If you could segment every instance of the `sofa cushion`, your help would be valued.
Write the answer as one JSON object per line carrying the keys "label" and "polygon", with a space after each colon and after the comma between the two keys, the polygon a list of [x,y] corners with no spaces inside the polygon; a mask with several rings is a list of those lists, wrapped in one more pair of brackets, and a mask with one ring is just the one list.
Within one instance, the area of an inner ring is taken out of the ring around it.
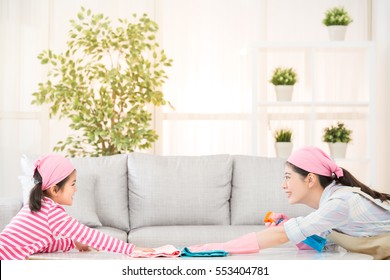
{"label": "sofa cushion", "polygon": [[34,181],[33,177],[34,167],[34,163],[39,157],[39,155],[35,154],[22,154],[20,161],[21,169],[22,171],[22,175],[18,176],[18,178],[21,184],[22,190],[23,200],[23,204],[29,203],[28,202],[31,189],[34,187]]}
{"label": "sofa cushion", "polygon": [[0,232],[7,226],[14,216],[19,212],[23,205],[22,206],[22,201],[16,198],[4,197],[0,197],[0,210],[1,208],[0,215]]}
{"label": "sofa cushion", "polygon": [[114,155],[112,156],[91,157],[81,158],[71,158],[72,163],[74,164],[77,171],[77,176],[84,177],[88,176],[96,178],[95,183],[95,204],[98,217],[103,226],[112,227],[125,231],[129,230],[128,196],[127,181],[127,155]]}
{"label": "sofa cushion", "polygon": [[230,155],[190,156],[158,156],[139,153],[133,153],[128,156],[129,198],[131,229],[147,226],[168,225],[220,225],[229,224],[229,201],[231,190],[232,163]]}
{"label": "sofa cushion", "polygon": [[[101,232],[110,236],[118,239],[122,241],[127,242],[128,240],[128,235],[126,231],[123,231],[119,229],[110,227],[97,227],[93,229],[95,229]],[[138,245],[137,243],[136,245]]]}
{"label": "sofa cushion", "polygon": [[70,206],[64,205],[65,210],[68,214],[76,219],[81,223],[87,226],[92,227],[98,227],[102,225],[96,211],[95,194],[96,177],[91,175],[85,174],[87,175],[77,174],[77,182],[76,184],[77,190],[73,197],[73,204]]}
{"label": "sofa cushion", "polygon": [[282,183],[284,172],[284,167],[285,159],[259,157],[239,155],[233,156],[233,172],[232,187],[231,210],[231,221],[232,225],[248,225],[263,224],[263,219],[268,211],[283,213],[288,216],[293,217],[305,215],[312,211],[309,207],[302,205],[289,205],[285,194],[282,188]]}

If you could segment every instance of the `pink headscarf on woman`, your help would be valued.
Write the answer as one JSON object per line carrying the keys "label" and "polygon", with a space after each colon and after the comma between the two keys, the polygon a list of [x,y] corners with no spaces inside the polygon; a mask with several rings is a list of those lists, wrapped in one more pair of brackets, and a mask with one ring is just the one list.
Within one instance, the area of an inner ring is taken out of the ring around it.
{"label": "pink headscarf on woman", "polygon": [[333,173],[338,178],[343,177],[343,170],[324,152],[319,148],[308,146],[310,147],[305,147],[298,150],[291,154],[287,161],[288,162],[306,171],[320,175],[331,177]]}
{"label": "pink headscarf on woman", "polygon": [[73,172],[75,168],[69,160],[62,156],[53,154],[49,154],[44,156],[36,161],[35,160],[34,167],[34,174],[37,168],[42,178],[42,189],[43,191],[48,189],[52,186],[60,182],[68,176]]}

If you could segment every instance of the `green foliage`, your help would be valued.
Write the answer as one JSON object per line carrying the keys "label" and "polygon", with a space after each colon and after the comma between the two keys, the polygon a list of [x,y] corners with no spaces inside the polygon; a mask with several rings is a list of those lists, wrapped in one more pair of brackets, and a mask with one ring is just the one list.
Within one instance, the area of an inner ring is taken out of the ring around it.
{"label": "green foliage", "polygon": [[163,84],[167,78],[164,68],[171,66],[172,60],[168,58],[156,41],[157,24],[148,18],[146,14],[139,18],[134,13],[133,18],[134,23],[130,23],[127,19],[119,19],[118,27],[113,27],[110,20],[102,14],[94,14],[82,7],[75,20],[70,20],[71,26],[67,43],[67,49],[64,53],[56,54],[50,50],[44,50],[38,57],[42,64],[50,65],[47,81],[39,84],[39,90],[33,94],[34,98],[32,104],[40,105],[45,104],[50,104],[50,117],[57,115],[70,120],[70,127],[76,132],[56,144],[54,151],[66,151],[69,156],[97,156],[131,152],[137,149],[148,149],[158,138],[156,132],[150,128],[151,114],[148,110],[149,105],[161,106],[167,103],[161,90]]}
{"label": "green foliage", "polygon": [[292,68],[285,68],[279,67],[275,69],[274,70],[273,75],[271,80],[269,81],[274,85],[294,85],[297,81],[297,75],[294,69]]}
{"label": "green foliage", "polygon": [[327,10],[325,14],[325,18],[322,21],[324,25],[328,26],[337,25],[341,25],[345,26],[350,24],[353,20],[350,17],[347,11],[342,7],[334,7],[332,8]]}
{"label": "green foliage", "polygon": [[274,132],[274,136],[275,142],[291,142],[292,136],[292,131],[289,129],[279,129],[281,130],[277,130]]}
{"label": "green foliage", "polygon": [[352,139],[351,140],[351,135],[352,131],[346,128],[343,122],[337,122],[337,126],[331,126],[324,129],[323,140],[324,142],[337,143],[335,142],[349,143]]}

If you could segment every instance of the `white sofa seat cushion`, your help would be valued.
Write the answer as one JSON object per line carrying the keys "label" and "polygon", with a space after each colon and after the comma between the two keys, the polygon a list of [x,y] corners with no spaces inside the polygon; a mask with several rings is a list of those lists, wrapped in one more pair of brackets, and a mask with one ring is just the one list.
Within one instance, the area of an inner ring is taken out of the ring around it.
{"label": "white sofa seat cushion", "polygon": [[305,215],[312,211],[309,207],[302,205],[289,205],[285,194],[282,188],[282,184],[283,180],[285,159],[259,157],[240,155],[233,156],[233,170],[231,208],[231,221],[232,225],[251,225],[262,224],[265,216],[268,211],[283,213],[291,217],[295,217]]}
{"label": "white sofa seat cushion", "polygon": [[230,223],[229,210],[229,201],[231,190],[232,162],[230,155],[190,156],[158,156],[139,153],[132,153],[128,157],[130,220],[131,229],[148,226],[169,225],[222,225]]}
{"label": "white sofa seat cushion", "polygon": [[[95,229],[100,231],[101,232],[110,236],[118,239],[122,241],[127,242],[128,240],[128,235],[126,231],[123,231],[119,229],[110,227],[106,227],[102,226],[104,227],[96,227]],[[134,244],[137,245],[139,244]]]}

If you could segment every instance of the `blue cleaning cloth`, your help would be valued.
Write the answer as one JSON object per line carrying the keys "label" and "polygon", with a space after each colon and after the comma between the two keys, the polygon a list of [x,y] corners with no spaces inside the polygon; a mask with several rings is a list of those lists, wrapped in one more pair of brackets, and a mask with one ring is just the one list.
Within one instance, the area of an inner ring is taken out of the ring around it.
{"label": "blue cleaning cloth", "polygon": [[304,240],[302,242],[316,250],[316,251],[321,252],[323,249],[326,243],[326,239],[317,235],[313,235],[308,237]]}
{"label": "blue cleaning cloth", "polygon": [[224,257],[228,255],[229,254],[227,251],[221,250],[213,250],[198,252],[192,252],[186,247],[185,247],[181,250],[181,254],[180,257]]}

